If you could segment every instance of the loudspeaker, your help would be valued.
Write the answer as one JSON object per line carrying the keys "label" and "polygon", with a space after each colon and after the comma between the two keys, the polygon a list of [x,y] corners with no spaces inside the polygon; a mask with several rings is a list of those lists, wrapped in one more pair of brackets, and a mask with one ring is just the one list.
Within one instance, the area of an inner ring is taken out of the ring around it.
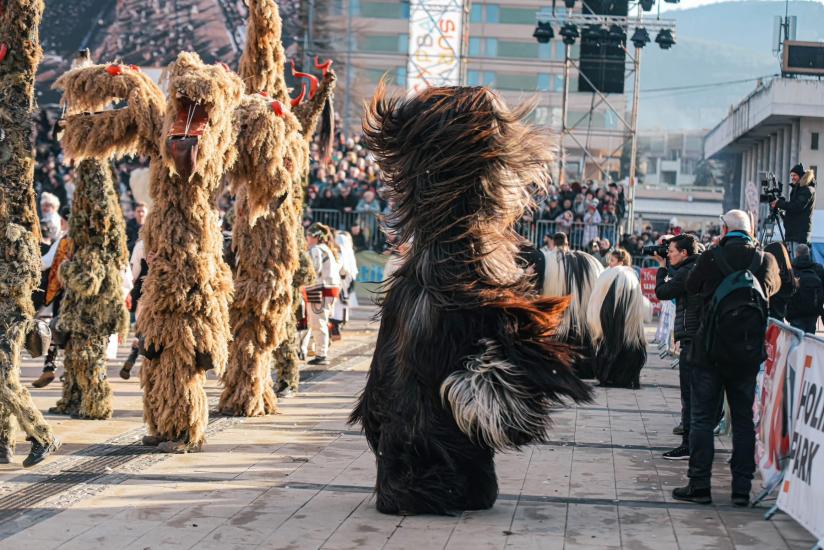
{"label": "loudspeaker", "polygon": [[[624,93],[625,64],[625,51],[620,45],[615,43],[614,39],[610,39],[609,29],[595,26],[589,26],[581,31],[578,92],[592,92],[596,90],[602,93]],[[626,17],[628,12],[628,0],[590,0],[584,4],[584,14],[606,15]]]}

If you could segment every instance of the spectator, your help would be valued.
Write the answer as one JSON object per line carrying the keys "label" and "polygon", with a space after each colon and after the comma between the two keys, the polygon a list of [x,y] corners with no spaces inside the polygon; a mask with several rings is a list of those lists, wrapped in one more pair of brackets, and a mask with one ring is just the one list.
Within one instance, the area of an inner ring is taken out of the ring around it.
{"label": "spectator", "polygon": [[564,233],[570,233],[574,220],[574,216],[571,210],[566,210],[555,219],[556,225],[557,230]]}
{"label": "spectator", "polygon": [[41,220],[42,218],[44,220],[59,232],[61,225],[61,220],[58,211],[60,208],[60,201],[56,195],[48,192],[42,192],[40,199]]}
{"label": "spectator", "polygon": [[[699,330],[695,340],[690,372],[691,414],[689,448],[689,483],[685,486],[674,489],[672,494],[674,499],[704,504],[711,503],[711,480],[714,451],[713,431],[717,420],[717,412],[722,392],[726,393],[732,416],[733,450],[731,463],[732,481],[732,503],[738,506],[747,506],[755,467],[755,437],[753,419],[753,407],[756,377],[764,355],[762,347],[759,359],[754,357],[727,362],[718,363],[705,351],[707,346],[722,339],[732,333],[740,334],[742,329],[762,322],[751,307],[747,317],[739,316],[737,327],[721,326],[714,332]],[[718,247],[701,255],[686,281],[686,293],[700,294],[706,306],[711,302],[716,291],[730,271],[751,268],[767,299],[778,290],[780,282],[776,261],[771,254],[759,252],[755,246],[750,216],[741,210],[732,210],[723,215],[724,235]],[[743,339],[735,344],[736,352],[755,342],[763,342],[763,334],[752,334],[749,340]],[[714,320],[704,315],[702,327]]]}
{"label": "spectator", "polygon": [[630,254],[626,250],[618,248],[611,251],[608,256],[608,267],[612,268],[613,267],[623,266],[628,267],[632,267],[632,262]]}
{"label": "spectator", "polygon": [[799,283],[798,279],[794,273],[793,267],[786,248],[782,242],[773,242],[765,247],[765,251],[770,253],[775,257],[778,264],[781,286],[777,293],[770,298],[769,305],[769,316],[784,322],[787,313],[788,303],[798,289]]}
{"label": "spectator", "polygon": [[812,260],[809,247],[804,244],[797,244],[796,249],[796,255],[793,264],[793,272],[798,279],[798,291],[790,298],[786,312],[787,320],[792,326],[807,333],[815,334],[818,319],[822,314],[822,307],[824,307],[824,266],[816,263]]}
{"label": "spectator", "polygon": [[145,219],[148,212],[148,208],[146,204],[141,202],[135,204],[133,214],[133,218],[127,221],[126,226],[127,247],[130,255],[131,254],[137,241],[139,240],[139,233],[145,222]]}
{"label": "spectator", "polygon": [[583,218],[584,225],[582,239],[584,242],[588,242],[592,240],[597,240],[599,235],[599,226],[601,222],[601,216],[597,209],[597,201],[590,203],[587,207],[587,211]]}

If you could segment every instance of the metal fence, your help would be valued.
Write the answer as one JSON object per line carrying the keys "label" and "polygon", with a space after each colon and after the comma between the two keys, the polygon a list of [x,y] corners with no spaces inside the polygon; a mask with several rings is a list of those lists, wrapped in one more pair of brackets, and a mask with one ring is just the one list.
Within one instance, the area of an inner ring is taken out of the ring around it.
{"label": "metal fence", "polygon": [[607,239],[613,247],[617,244],[619,233],[617,224],[590,224],[582,222],[564,223],[545,220],[529,222],[520,222],[518,226],[518,232],[533,243],[539,249],[543,244],[544,237],[553,235],[558,232],[567,233],[571,248],[581,250],[586,249],[590,242],[595,239]]}
{"label": "metal fence", "polygon": [[[529,222],[525,221],[520,222],[517,227],[518,232],[539,248],[543,245],[544,236],[551,236],[557,232],[567,233],[570,243],[570,248],[584,250],[593,239],[607,239],[613,247],[617,244],[619,233],[617,224],[590,224],[582,222],[575,222],[568,224],[554,221],[541,220]],[[339,230],[351,231],[353,227],[358,226],[364,237],[367,249],[374,250],[382,250],[387,239],[381,228],[384,215],[367,212],[349,212],[332,209],[321,209],[313,208],[306,210],[305,215],[314,222],[319,222]]]}

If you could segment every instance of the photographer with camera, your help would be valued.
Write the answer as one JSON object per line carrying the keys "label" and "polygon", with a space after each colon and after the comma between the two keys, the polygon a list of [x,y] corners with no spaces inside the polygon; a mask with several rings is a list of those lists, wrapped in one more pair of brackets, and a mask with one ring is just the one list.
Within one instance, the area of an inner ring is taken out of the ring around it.
{"label": "photographer with camera", "polygon": [[815,201],[815,176],[812,170],[805,171],[802,164],[798,164],[791,169],[790,176],[791,193],[789,202],[782,197],[770,201],[770,206],[773,210],[777,209],[784,212],[782,217],[785,233],[785,243],[791,258],[795,258],[797,245],[809,243],[812,226],[812,214]]}
{"label": "photographer with camera", "polygon": [[675,460],[689,459],[689,444],[691,403],[690,388],[690,357],[692,344],[699,327],[703,300],[701,296],[688,294],[686,290],[687,278],[700,254],[700,245],[693,235],[683,234],[664,241],[656,247],[653,257],[660,265],[656,277],[655,295],[660,300],[675,300],[676,309],[673,334],[676,342],[680,342],[679,369],[679,381],[682,405],[681,424],[683,428],[681,445],[663,454],[664,459]]}
{"label": "photographer with camera", "polygon": [[721,217],[723,224],[723,237],[718,246],[700,255],[686,281],[686,293],[700,295],[704,301],[701,324],[692,347],[690,377],[691,406],[688,485],[674,489],[672,494],[674,499],[703,504],[711,504],[711,480],[714,451],[713,431],[717,422],[717,410],[724,390],[731,410],[733,450],[731,464],[733,505],[747,506],[755,467],[755,436],[753,416],[756,377],[762,361],[766,358],[765,337],[768,314],[768,300],[781,285],[775,257],[758,249],[753,234],[753,225],[749,214],[740,210],[731,210]]}

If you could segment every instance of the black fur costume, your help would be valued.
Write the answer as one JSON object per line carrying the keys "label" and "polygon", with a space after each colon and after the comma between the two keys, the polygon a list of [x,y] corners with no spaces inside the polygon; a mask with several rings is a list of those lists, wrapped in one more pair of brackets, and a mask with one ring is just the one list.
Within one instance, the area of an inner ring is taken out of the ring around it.
{"label": "black fur costume", "polygon": [[350,419],[361,423],[377,461],[377,507],[380,512],[396,514],[431,513],[441,514],[492,507],[498,491],[493,458],[496,450],[511,449],[546,438],[550,409],[568,398],[586,402],[592,390],[573,374],[569,347],[551,338],[567,304],[567,298],[529,298],[531,281],[517,261],[519,239],[512,226],[531,202],[527,184],[544,182],[548,148],[536,131],[520,123],[526,111],[509,112],[493,92],[484,88],[431,88],[409,99],[386,99],[380,86],[363,122],[368,147],[377,157],[396,205],[395,220],[401,242],[412,243],[402,264],[389,281],[381,309],[382,322],[365,389]]}

